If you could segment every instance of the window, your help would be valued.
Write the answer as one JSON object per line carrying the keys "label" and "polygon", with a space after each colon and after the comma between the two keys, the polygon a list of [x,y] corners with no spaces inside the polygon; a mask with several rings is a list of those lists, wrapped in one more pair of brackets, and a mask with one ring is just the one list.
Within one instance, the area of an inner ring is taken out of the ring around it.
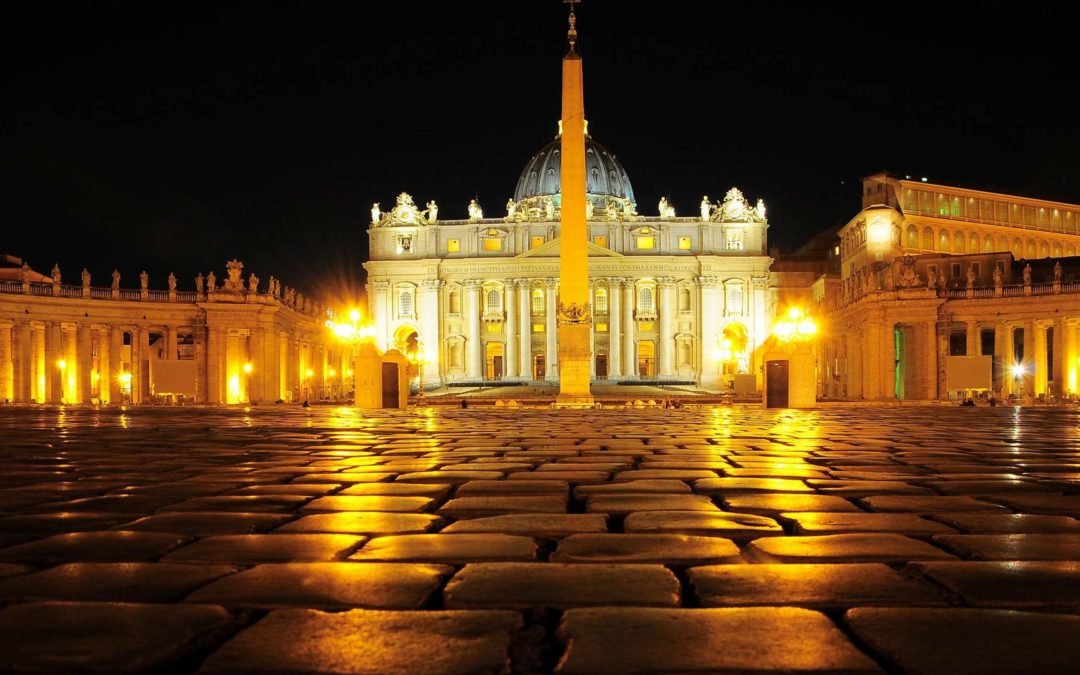
{"label": "window", "polygon": [[448,299],[449,313],[452,314],[461,314],[461,295],[459,291],[454,290],[449,293]]}
{"label": "window", "polygon": [[738,251],[743,250],[743,236],[741,231],[728,231],[727,236],[727,242],[726,246],[727,250]]}
{"label": "window", "polygon": [[607,247],[607,240],[606,236],[602,235],[598,235],[594,237],[594,243],[602,247]]}
{"label": "window", "polygon": [[639,289],[638,296],[638,312],[644,314],[654,314],[654,296],[653,289],[647,286]]}
{"label": "window", "polygon": [[532,331],[535,333],[542,333],[545,329],[545,325],[541,323],[533,323],[532,326]]}
{"label": "window", "polygon": [[691,250],[691,237],[679,237],[679,250]]}
{"label": "window", "polygon": [[405,317],[409,317],[413,316],[413,294],[411,290],[407,289],[403,289],[399,292],[398,301],[398,307],[399,315]]}
{"label": "window", "polygon": [[607,290],[603,288],[598,288],[595,292],[594,308],[597,314],[608,314],[608,297]]}
{"label": "window", "polygon": [[483,241],[483,249],[486,251],[490,251],[494,252],[502,250],[502,238],[485,238]]}
{"label": "window", "polygon": [[400,254],[404,253],[405,254],[411,253],[412,249],[412,235],[404,235],[398,237],[397,253]]}
{"label": "window", "polygon": [[545,304],[544,291],[538,288],[533,290],[532,295],[532,313],[535,315],[543,315],[545,312]]}
{"label": "window", "polygon": [[636,246],[638,250],[650,250],[654,248],[654,244],[655,240],[653,236],[638,236],[636,239],[637,246]]}
{"label": "window", "polygon": [[453,253],[460,251],[460,240],[456,239],[449,239],[448,242],[448,252]]}
{"label": "window", "polygon": [[980,264],[976,262],[971,264],[971,268],[976,278],[980,275]]}
{"label": "window", "polygon": [[608,332],[608,325],[605,323],[595,323],[595,332]]}
{"label": "window", "polygon": [[731,283],[726,285],[726,302],[727,314],[732,315],[741,315],[743,312],[743,288],[741,284],[735,283]]}
{"label": "window", "polygon": [[954,278],[959,278],[961,275],[961,265],[958,263],[951,263],[951,276]]}
{"label": "window", "polygon": [[486,293],[486,313],[496,314],[501,312],[501,292],[497,289],[489,289]]}
{"label": "window", "polygon": [[689,289],[684,287],[679,290],[679,310],[685,312],[691,310],[691,293]]}
{"label": "window", "polygon": [[537,248],[545,243],[545,238],[541,235],[536,235],[531,237],[531,241],[530,248]]}

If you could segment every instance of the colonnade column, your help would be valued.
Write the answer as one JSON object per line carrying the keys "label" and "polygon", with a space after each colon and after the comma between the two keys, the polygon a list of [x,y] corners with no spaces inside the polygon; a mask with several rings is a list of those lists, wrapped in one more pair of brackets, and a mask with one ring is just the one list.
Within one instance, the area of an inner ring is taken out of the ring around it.
{"label": "colonnade column", "polygon": [[178,344],[177,327],[172,325],[166,327],[166,351],[164,358],[167,360],[178,360]]}
{"label": "colonnade column", "polygon": [[623,305],[623,350],[624,376],[639,376],[636,360],[635,337],[635,323],[634,312],[636,291],[634,279],[627,279],[623,289],[622,299]]}
{"label": "colonnade column", "polygon": [[878,399],[883,398],[883,385],[881,373],[883,351],[881,343],[882,324],[878,321],[867,321],[863,328],[863,373],[864,381],[863,385],[864,397],[868,399]]}
{"label": "colonnade column", "polygon": [[518,342],[517,336],[518,322],[517,318],[518,304],[514,280],[507,280],[504,289],[504,295],[506,307],[506,318],[504,326],[506,341],[506,368],[505,377],[510,378],[517,378],[519,373]]}
{"label": "colonnade column", "polygon": [[1048,390],[1049,370],[1047,360],[1047,342],[1048,338],[1046,325],[1036,322],[1033,327],[1034,331],[1034,349],[1033,353],[1034,387],[1032,394],[1037,396],[1047,394]]}
{"label": "colonnade column", "polygon": [[92,386],[91,375],[93,368],[92,334],[91,327],[88,323],[79,323],[77,327],[77,340],[76,347],[78,402],[85,404],[90,404],[92,397]]}
{"label": "colonnade column", "polygon": [[1051,394],[1060,401],[1065,395],[1067,390],[1066,383],[1066,360],[1068,356],[1068,342],[1066,338],[1066,333],[1069,329],[1063,317],[1056,317],[1053,322],[1053,361],[1050,365],[1050,371],[1054,386]]}
{"label": "colonnade column", "polygon": [[12,327],[6,326],[0,326],[0,402],[5,402],[13,400],[12,343]]}
{"label": "colonnade column", "polygon": [[442,352],[442,342],[440,332],[440,309],[439,304],[441,281],[437,279],[419,281],[419,299],[421,339],[423,343],[422,356],[424,360],[424,388],[441,386],[441,377],[440,356]]}
{"label": "colonnade column", "polygon": [[45,402],[52,404],[60,404],[63,397],[63,372],[58,363],[63,357],[63,338],[62,327],[59,322],[50,321],[45,324],[44,344],[45,354]]}
{"label": "colonnade column", "polygon": [[863,380],[862,345],[859,333],[852,331],[845,334],[846,343],[847,365],[846,379],[848,387],[848,397],[852,399],[864,399]]}
{"label": "colonnade column", "polygon": [[463,284],[465,289],[464,308],[466,319],[465,325],[466,337],[466,378],[473,380],[481,379],[482,369],[481,335],[480,330],[480,306],[479,301],[481,282],[477,280],[466,280]]}
{"label": "colonnade column", "polygon": [[951,317],[946,314],[939,314],[936,324],[936,348],[937,398],[945,401],[948,397],[947,366],[950,351]]}
{"label": "colonnade column", "polygon": [[1024,396],[1031,397],[1035,396],[1036,368],[1036,326],[1033,320],[1028,320],[1023,325],[1023,364],[1024,368],[1023,377],[1023,388]]}
{"label": "colonnade column", "polygon": [[1067,360],[1065,379],[1067,391],[1072,394],[1080,394],[1080,322],[1072,323],[1066,322],[1065,327],[1066,331],[1065,336],[1066,340],[1064,352]]}
{"label": "colonnade column", "polygon": [[622,377],[622,346],[621,342],[622,328],[621,322],[622,308],[621,290],[624,279],[616,277],[608,279],[609,290],[608,303],[608,345],[608,379],[616,380]]}
{"label": "colonnade column", "polygon": [[532,328],[530,280],[526,279],[518,279],[517,283],[519,331],[519,373],[522,378],[528,380],[532,380],[531,332]]}
{"label": "colonnade column", "polygon": [[981,355],[981,337],[977,321],[966,321],[966,356],[977,356]]}
{"label": "colonnade column", "polygon": [[138,372],[139,388],[139,397],[136,402],[144,403],[149,402],[151,395],[151,387],[149,367],[150,331],[142,326],[139,331],[137,368]]}
{"label": "colonnade column", "polygon": [[[720,331],[719,320],[722,310],[722,297],[720,280],[716,277],[700,277],[698,280],[700,289],[701,353],[701,386],[719,387],[720,383],[719,363],[716,357],[716,353],[720,347]],[[748,345],[752,349],[754,345]]]}
{"label": "colonnade column", "polygon": [[388,281],[375,281],[369,285],[371,295],[368,297],[373,297],[374,302],[369,301],[369,310],[373,315],[372,320],[374,324],[376,336],[376,346],[381,350],[386,350],[388,341],[388,334],[390,322],[390,310],[389,295],[390,285]]}
{"label": "colonnade column", "polygon": [[207,403],[222,403],[222,380],[223,376],[221,365],[226,347],[225,342],[225,332],[218,327],[208,328],[206,367]]}
{"label": "colonnade column", "polygon": [[28,322],[16,322],[12,330],[12,398],[15,402],[28,403],[32,397],[32,349],[31,328]]}
{"label": "colonnade column", "polygon": [[116,405],[122,403],[122,386],[120,380],[122,369],[123,330],[118,326],[109,327],[108,371],[107,375],[108,399],[109,404]]}
{"label": "colonnade column", "polygon": [[659,354],[659,377],[674,377],[673,358],[674,345],[673,339],[675,315],[677,311],[675,300],[675,293],[674,278],[668,277],[661,277],[657,279],[660,299],[659,308],[660,329],[659,334],[660,345]]}
{"label": "colonnade column", "polygon": [[545,279],[546,287],[545,329],[546,351],[545,358],[546,380],[553,381],[558,379],[557,319],[556,298],[558,291],[558,279]]}
{"label": "colonnade column", "polygon": [[264,329],[256,327],[252,331],[249,340],[249,348],[248,359],[252,365],[251,372],[248,376],[247,396],[248,402],[260,402],[268,399],[266,390],[267,374],[271,367],[266,355]]}

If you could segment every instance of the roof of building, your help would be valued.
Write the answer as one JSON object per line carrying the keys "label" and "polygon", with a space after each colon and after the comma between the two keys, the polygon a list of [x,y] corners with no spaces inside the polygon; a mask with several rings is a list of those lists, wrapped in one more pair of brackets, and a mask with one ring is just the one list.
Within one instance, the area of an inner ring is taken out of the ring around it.
{"label": "roof of building", "polygon": [[[635,202],[633,191],[625,169],[614,155],[590,136],[586,134],[586,190],[589,195],[611,196]],[[546,145],[531,158],[521,174],[514,193],[514,200],[518,202],[531,197],[553,196],[561,193],[560,179],[561,167],[561,136],[557,136],[554,140]]]}

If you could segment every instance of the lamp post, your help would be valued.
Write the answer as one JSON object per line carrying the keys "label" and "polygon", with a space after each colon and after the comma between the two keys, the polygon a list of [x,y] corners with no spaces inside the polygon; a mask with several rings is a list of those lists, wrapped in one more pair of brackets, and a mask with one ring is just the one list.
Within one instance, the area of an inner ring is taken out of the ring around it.
{"label": "lamp post", "polygon": [[374,326],[361,324],[362,314],[358,309],[353,309],[348,312],[348,322],[336,322],[330,318],[324,323],[339,342],[350,346],[349,362],[351,366],[344,375],[353,377],[354,398],[357,391],[357,381],[360,369],[356,362],[358,349],[367,342],[374,338]]}
{"label": "lamp post", "polygon": [[1023,382],[1026,371],[1025,365],[1021,363],[1018,363],[1013,365],[1011,369],[1014,380],[1014,385],[1017,390],[1019,402],[1022,404],[1023,400]]}
{"label": "lamp post", "polygon": [[426,360],[424,355],[423,342],[419,340],[417,342],[417,350],[409,354],[408,358],[410,362],[416,365],[418,380],[418,387],[417,402],[421,401],[424,396],[424,367]]}

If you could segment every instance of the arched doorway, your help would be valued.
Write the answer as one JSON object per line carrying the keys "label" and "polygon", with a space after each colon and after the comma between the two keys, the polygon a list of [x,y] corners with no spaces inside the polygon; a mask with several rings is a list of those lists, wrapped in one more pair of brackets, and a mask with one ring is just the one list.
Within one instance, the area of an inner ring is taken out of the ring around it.
{"label": "arched doorway", "polygon": [[717,358],[723,375],[732,375],[749,372],[748,330],[742,323],[728,323],[723,330],[718,351]]}
{"label": "arched doorway", "polygon": [[545,360],[545,355],[541,354],[536,354],[533,358],[533,380],[538,381],[544,380],[546,375]]}
{"label": "arched doorway", "polygon": [[655,376],[655,342],[651,340],[642,340],[637,342],[637,349],[638,373],[640,378],[645,379],[653,379]]}

